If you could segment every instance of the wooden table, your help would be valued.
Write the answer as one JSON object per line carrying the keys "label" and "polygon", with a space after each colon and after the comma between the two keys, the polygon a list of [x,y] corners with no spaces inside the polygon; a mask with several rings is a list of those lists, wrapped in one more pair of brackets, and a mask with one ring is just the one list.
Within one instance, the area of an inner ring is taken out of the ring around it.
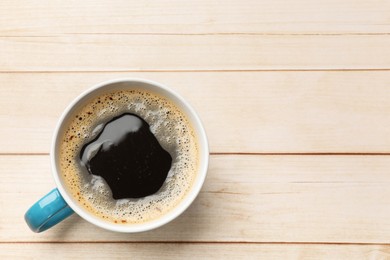
{"label": "wooden table", "polygon": [[[104,258],[259,259],[318,259],[390,259],[390,2],[383,0],[328,0],[178,1],[25,1],[1,0],[0,5],[0,213],[0,259],[17,258],[50,259]],[[203,119],[210,142],[211,160],[207,180],[201,193],[192,206],[174,222],[154,231],[137,234],[118,234],[97,228],[75,215],[49,231],[39,234],[31,233],[22,217],[29,206],[55,186],[50,172],[49,149],[53,130],[60,115],[70,101],[94,83],[119,77],[139,77],[151,79],[168,85],[181,94],[193,105]]]}

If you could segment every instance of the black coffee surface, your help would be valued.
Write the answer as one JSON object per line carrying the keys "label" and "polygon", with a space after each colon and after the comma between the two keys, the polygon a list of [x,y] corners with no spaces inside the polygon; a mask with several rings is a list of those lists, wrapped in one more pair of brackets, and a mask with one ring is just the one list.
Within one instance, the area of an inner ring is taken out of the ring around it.
{"label": "black coffee surface", "polygon": [[172,158],[170,154],[162,148],[158,141],[151,131],[147,122],[135,114],[126,113],[114,118],[105,124],[95,139],[83,146],[80,154],[81,164],[85,166],[90,174],[101,176],[108,184],[112,192],[114,199],[131,198],[139,198],[154,194],[161,188],[167,176],[171,166]]}

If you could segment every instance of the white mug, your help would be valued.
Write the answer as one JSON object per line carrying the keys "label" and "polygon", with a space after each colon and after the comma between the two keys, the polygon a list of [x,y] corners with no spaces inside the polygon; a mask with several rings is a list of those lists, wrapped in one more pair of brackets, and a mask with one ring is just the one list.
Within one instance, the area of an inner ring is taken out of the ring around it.
{"label": "white mug", "polygon": [[[169,88],[159,83],[145,79],[133,78],[125,78],[112,80],[100,83],[94,86],[80,95],[66,108],[59,121],[55,129],[50,154],[53,176],[57,187],[33,205],[25,214],[25,219],[30,228],[35,232],[41,232],[55,225],[74,213],[74,212],[91,223],[102,228],[113,231],[130,233],[146,231],[159,227],[173,220],[186,210],[195,199],[199,193],[206,177],[209,158],[209,151],[207,137],[203,126],[198,116],[192,107],[179,95]],[[66,126],[66,122],[76,109],[87,102],[91,98],[97,97],[105,92],[123,88],[128,89],[135,88],[153,92],[166,98],[175,104],[188,118],[192,125],[198,141],[199,149],[199,164],[198,171],[190,190],[176,207],[157,219],[141,223],[133,224],[117,224],[105,221],[87,210],[78,204],[77,200],[66,190],[65,185],[60,177],[60,172],[58,156],[59,145],[62,143],[61,134]]]}

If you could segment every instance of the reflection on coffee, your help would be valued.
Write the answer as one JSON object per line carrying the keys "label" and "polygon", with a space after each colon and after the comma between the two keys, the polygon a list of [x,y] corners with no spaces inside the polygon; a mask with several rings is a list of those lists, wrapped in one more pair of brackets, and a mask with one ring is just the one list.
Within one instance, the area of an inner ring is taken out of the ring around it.
{"label": "reflection on coffee", "polygon": [[161,188],[167,176],[171,166],[172,158],[168,152],[163,149],[156,138],[150,130],[149,124],[141,118],[133,114],[126,113],[114,118],[103,126],[103,128],[96,138],[83,146],[80,157],[82,164],[88,169],[89,173],[102,177],[106,182],[110,188],[114,199],[133,198],[139,198],[154,194]]}
{"label": "reflection on coffee", "polygon": [[[121,89],[102,94],[87,101],[78,108],[67,122],[62,135],[62,142],[59,147],[58,157],[61,178],[66,188],[76,202],[86,210],[98,217],[107,221],[120,224],[132,224],[141,223],[153,220],[165,215],[178,205],[190,190],[195,179],[199,165],[198,141],[192,126],[185,113],[171,101],[158,94],[140,89]],[[130,132],[137,128],[137,122],[142,125],[130,139],[125,133],[119,133],[123,140],[118,136],[111,136],[106,130],[118,124],[125,124]],[[142,182],[150,177],[138,175],[142,172],[157,177],[155,168],[161,168],[162,172],[156,183],[162,182],[162,186]],[[145,146],[146,152],[134,150],[132,146],[121,146],[132,142],[142,142]],[[115,178],[124,173],[125,168],[136,171],[134,176],[120,177],[120,182],[115,182]],[[132,154],[143,162],[129,161],[125,163],[122,159]],[[159,160],[147,157],[150,151],[154,154],[158,154]],[[114,149],[115,145],[104,141],[112,138],[112,142],[120,145]],[[104,143],[97,149],[92,144]],[[123,158],[121,153],[123,149],[127,151]],[[120,164],[113,163],[119,159]],[[141,137],[141,133],[149,136]],[[134,178],[142,178],[134,182]],[[139,166],[144,169],[134,169]],[[145,167],[152,167],[146,171]]]}

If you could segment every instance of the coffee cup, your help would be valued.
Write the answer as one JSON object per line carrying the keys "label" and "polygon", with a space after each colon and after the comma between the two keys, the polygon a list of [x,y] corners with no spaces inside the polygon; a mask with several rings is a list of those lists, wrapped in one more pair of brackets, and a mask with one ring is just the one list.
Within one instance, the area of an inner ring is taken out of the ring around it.
{"label": "coffee cup", "polygon": [[[33,232],[42,232],[54,226],[74,213],[96,226],[112,231],[130,233],[152,230],[170,222],[186,210],[197,197],[206,178],[209,156],[208,143],[204,128],[199,117],[189,103],[171,89],[159,83],[150,80],[134,78],[124,78],[99,83],[80,95],[65,109],[56,126],[52,142],[50,157],[56,187],[32,206],[25,214],[25,220]],[[152,189],[148,189],[153,181],[159,185]]]}

